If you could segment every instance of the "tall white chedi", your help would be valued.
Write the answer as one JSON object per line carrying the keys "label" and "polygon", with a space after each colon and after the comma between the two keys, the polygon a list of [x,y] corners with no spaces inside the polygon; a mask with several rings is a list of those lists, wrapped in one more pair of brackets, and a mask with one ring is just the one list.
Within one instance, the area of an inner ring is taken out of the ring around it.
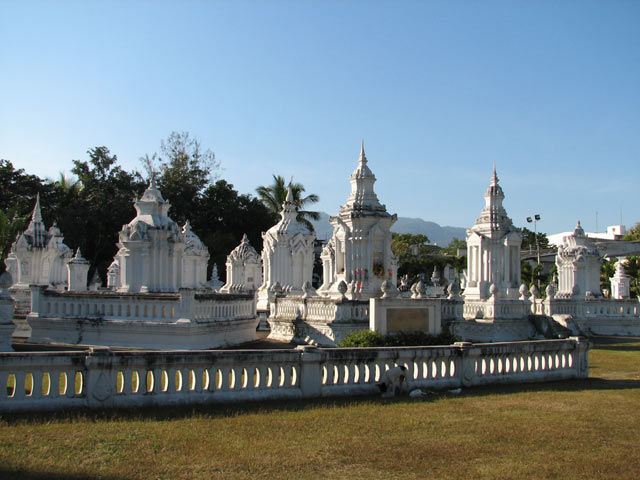
{"label": "tall white chedi", "polygon": [[474,225],[467,230],[467,282],[464,294],[465,300],[485,300],[491,297],[518,298],[518,292],[521,280],[520,250],[522,240],[521,233],[512,223],[503,206],[504,192],[499,184],[495,166],[489,187],[484,195],[485,205]]}
{"label": "tall white chedi", "polygon": [[47,232],[42,219],[39,195],[38,195],[29,225],[25,231],[17,237],[5,262],[8,271],[11,275],[15,286],[26,288],[31,284],[36,285],[46,285],[64,288],[67,284],[67,271],[66,266],[73,256],[73,252],[63,241],[63,235],[55,223]]}
{"label": "tall white chedi", "polygon": [[397,215],[388,213],[385,206],[380,203],[374,189],[376,178],[368,166],[364,148],[364,142],[362,142],[358,165],[350,177],[351,191],[345,205],[341,206],[338,214],[329,219],[333,229],[333,235],[323,250],[321,257],[323,264],[323,283],[317,293],[324,295],[342,297],[338,287],[343,282],[348,285],[347,292],[360,298],[365,299],[380,295],[382,283],[388,280],[395,286],[397,279],[397,260],[391,249],[392,238],[390,229],[397,219]]}
{"label": "tall white chedi", "polygon": [[261,259],[257,252],[251,245],[246,234],[244,234],[240,244],[227,256],[226,265],[226,283],[221,290],[222,292],[245,291],[255,291],[262,285],[262,268]]}
{"label": "tall white chedi", "polygon": [[258,300],[257,309],[261,311],[268,310],[269,294],[272,288],[278,284],[284,293],[297,294],[303,294],[303,285],[312,281],[314,254],[313,250],[315,235],[305,224],[297,220],[298,210],[295,203],[290,184],[283,206],[280,221],[263,234],[262,264],[263,268],[263,281],[258,291]]}
{"label": "tall white chedi", "polygon": [[596,248],[592,245],[578,221],[577,225],[572,234],[563,238],[563,244],[559,246],[556,258],[556,264],[558,271],[558,291],[556,296],[563,298],[572,297],[583,297],[587,295],[600,296],[600,277],[601,263],[600,256]]}
{"label": "tall white chedi", "polygon": [[133,220],[123,227],[119,234],[118,250],[108,271],[108,287],[123,292],[175,292],[180,288],[191,288],[202,287],[206,281],[206,268],[209,257],[208,251],[192,231],[187,223],[183,230],[168,216],[169,202],[165,201],[152,178],[150,185],[139,200],[134,203],[137,213]]}

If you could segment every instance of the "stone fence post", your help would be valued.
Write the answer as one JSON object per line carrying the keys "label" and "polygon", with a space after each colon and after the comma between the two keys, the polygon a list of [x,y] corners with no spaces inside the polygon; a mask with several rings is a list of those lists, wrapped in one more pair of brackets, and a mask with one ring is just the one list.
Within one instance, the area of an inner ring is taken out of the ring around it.
{"label": "stone fence post", "polygon": [[474,385],[476,376],[475,368],[476,364],[476,360],[481,356],[481,349],[478,347],[474,347],[471,342],[457,342],[453,345],[460,349],[460,368],[456,368],[456,372],[459,376],[460,382],[460,386],[469,387]]}
{"label": "stone fence post", "polygon": [[113,395],[116,393],[113,387],[116,383],[117,369],[113,367],[114,353],[107,347],[93,347],[84,358],[85,376],[84,392],[88,407],[93,408],[113,407]]}
{"label": "stone fence post", "polygon": [[303,398],[318,398],[322,396],[322,374],[321,363],[327,355],[315,346],[307,345],[295,347],[300,356],[300,390]]}
{"label": "stone fence post", "polygon": [[591,347],[591,343],[586,338],[578,337],[569,337],[570,340],[574,340],[576,345],[575,356],[575,367],[577,374],[577,378],[587,378],[589,373],[588,368],[588,354]]}

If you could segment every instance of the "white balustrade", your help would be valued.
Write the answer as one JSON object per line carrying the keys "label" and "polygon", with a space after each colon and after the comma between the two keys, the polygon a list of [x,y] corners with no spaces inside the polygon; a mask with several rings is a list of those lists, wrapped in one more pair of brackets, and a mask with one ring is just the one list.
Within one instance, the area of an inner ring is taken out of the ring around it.
{"label": "white balustrade", "polygon": [[339,395],[373,394],[379,390],[375,386],[386,369],[399,365],[405,365],[410,388],[453,388],[496,383],[544,381],[587,377],[589,342],[573,337],[565,340],[480,344],[460,343],[450,346],[361,349],[324,349],[306,346],[295,350],[231,351],[112,351],[106,348],[85,352],[70,352],[0,353],[0,411],[31,411],[83,407],[96,408],[215,403],[286,398],[308,398]]}

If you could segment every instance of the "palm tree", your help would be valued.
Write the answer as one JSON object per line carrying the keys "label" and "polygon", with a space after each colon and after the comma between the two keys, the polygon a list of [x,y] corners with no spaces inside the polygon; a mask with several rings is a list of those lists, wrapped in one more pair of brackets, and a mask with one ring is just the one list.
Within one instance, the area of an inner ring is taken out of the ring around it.
{"label": "palm tree", "polygon": [[266,186],[260,186],[255,190],[259,198],[268,209],[277,216],[280,214],[284,202],[286,198],[289,186],[291,186],[293,196],[298,212],[297,220],[305,225],[313,232],[314,228],[310,220],[318,220],[320,216],[319,212],[315,211],[304,210],[304,206],[319,202],[319,197],[315,194],[311,194],[304,197],[302,195],[305,191],[304,185],[297,183],[293,183],[293,178],[287,185],[283,176],[277,175],[273,175],[273,184]]}

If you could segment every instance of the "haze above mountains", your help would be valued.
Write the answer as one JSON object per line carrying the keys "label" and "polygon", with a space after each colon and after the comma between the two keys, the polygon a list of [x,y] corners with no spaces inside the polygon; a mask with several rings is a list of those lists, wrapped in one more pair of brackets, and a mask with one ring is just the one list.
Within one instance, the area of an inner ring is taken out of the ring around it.
{"label": "haze above mountains", "polygon": [[[447,226],[441,226],[437,223],[418,218],[398,217],[397,222],[391,227],[392,232],[400,233],[423,234],[427,236],[431,243],[436,243],[440,246],[447,246],[454,237],[463,240],[466,238],[466,228]],[[320,212],[320,219],[312,222],[316,231],[316,235],[318,239],[325,240],[330,238],[333,230],[329,222],[329,215],[324,212]]]}

